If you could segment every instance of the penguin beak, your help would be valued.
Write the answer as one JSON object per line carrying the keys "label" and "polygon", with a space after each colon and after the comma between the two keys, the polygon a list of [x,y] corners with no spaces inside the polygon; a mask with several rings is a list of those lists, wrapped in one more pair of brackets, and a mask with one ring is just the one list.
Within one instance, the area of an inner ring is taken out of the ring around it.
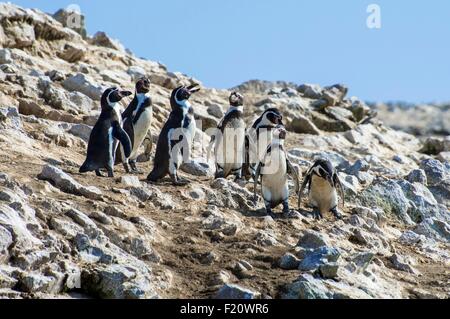
{"label": "penguin beak", "polygon": [[192,94],[197,92],[200,91],[200,87],[198,87],[198,84],[194,84],[189,86],[188,85],[187,90]]}
{"label": "penguin beak", "polygon": [[121,99],[122,98],[132,95],[133,93],[129,91],[119,91],[119,95]]}

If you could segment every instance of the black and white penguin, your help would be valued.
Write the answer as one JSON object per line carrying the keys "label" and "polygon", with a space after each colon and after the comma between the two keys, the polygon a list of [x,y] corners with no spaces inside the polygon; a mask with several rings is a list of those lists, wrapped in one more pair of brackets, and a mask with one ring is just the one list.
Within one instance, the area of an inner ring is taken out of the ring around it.
{"label": "black and white penguin", "polygon": [[298,194],[299,188],[299,178],[297,170],[292,165],[284,148],[284,141],[286,137],[286,129],[281,124],[271,131],[273,137],[271,143],[267,148],[261,161],[257,166],[254,179],[254,203],[256,206],[256,193],[258,181],[261,177],[261,190],[265,205],[267,214],[272,216],[272,209],[281,204],[283,205],[283,214],[290,214],[289,203],[289,195],[288,178],[291,174],[295,187],[295,194]]}
{"label": "black and white penguin", "polygon": [[124,97],[132,95],[132,92],[126,91],[122,91],[114,87],[106,90],[101,97],[101,113],[96,123],[91,132],[88,145],[87,153],[87,157],[79,172],[83,173],[91,171],[95,171],[97,176],[102,176],[100,169],[107,169],[109,177],[114,177],[113,170],[116,141],[117,139],[123,147],[125,155],[128,157],[131,153],[132,146],[128,135],[121,126],[122,119],[118,102]]}
{"label": "black and white penguin", "polygon": [[239,92],[232,92],[229,98],[230,107],[218,125],[216,132],[211,138],[211,142],[208,151],[208,160],[211,148],[214,146],[214,151],[216,167],[216,171],[215,178],[226,178],[232,174],[239,180],[242,176],[242,170],[244,159],[245,133],[246,125],[243,116],[244,97]]}
{"label": "black and white penguin", "polygon": [[273,135],[271,131],[273,129],[279,125],[283,125],[283,117],[280,111],[276,108],[269,108],[263,112],[263,113],[246,132],[245,145],[245,162],[243,172],[247,178],[256,176],[255,175],[257,165],[264,155],[267,148],[271,141]]}
{"label": "black and white penguin", "polygon": [[300,205],[301,197],[305,188],[308,187],[309,201],[310,205],[314,207],[313,214],[316,219],[321,219],[325,213],[332,212],[337,219],[341,219],[342,216],[338,210],[338,191],[344,207],[345,204],[343,188],[337,173],[330,161],[323,159],[318,159],[307,172],[301,187],[299,197],[299,207]]}
{"label": "black and white penguin", "polygon": [[116,163],[122,162],[127,173],[139,173],[139,172],[136,166],[136,160],[138,156],[138,150],[148,136],[151,124],[153,112],[152,109],[152,99],[147,95],[150,89],[150,81],[146,76],[137,81],[135,95],[132,101],[122,114],[123,122],[123,127],[130,138],[132,146],[131,155],[128,157],[124,156],[123,147],[118,148],[116,159]]}
{"label": "black and white penguin", "polygon": [[189,181],[179,177],[177,172],[183,160],[190,160],[190,151],[193,144],[193,140],[195,136],[196,126],[194,115],[194,110],[188,101],[191,95],[201,89],[195,84],[187,87],[183,86],[179,87],[173,90],[171,95],[170,102],[172,110],[159,136],[155,156],[153,169],[146,179],[149,181],[156,182],[169,174],[173,184],[177,186],[186,185]]}

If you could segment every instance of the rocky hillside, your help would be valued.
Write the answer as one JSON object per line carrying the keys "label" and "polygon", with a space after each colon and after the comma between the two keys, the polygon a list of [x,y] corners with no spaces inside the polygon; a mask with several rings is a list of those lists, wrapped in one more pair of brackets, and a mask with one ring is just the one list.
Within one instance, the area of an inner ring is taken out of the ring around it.
{"label": "rocky hillside", "polygon": [[[277,107],[283,112],[289,130],[287,144],[292,161],[304,172],[316,157],[326,157],[338,166],[345,189],[347,203],[342,221],[331,216],[319,221],[312,218],[304,201],[302,209],[288,218],[266,216],[262,205],[253,208],[251,188],[223,179],[214,180],[205,159],[206,134],[198,130],[194,155],[196,162],[185,167],[183,175],[193,181],[188,187],[176,188],[169,183],[150,185],[145,182],[145,176],[127,176],[121,166],[116,166],[116,178],[111,179],[79,174],[78,169],[84,159],[90,130],[99,113],[99,98],[104,88],[116,85],[132,91],[136,78],[147,74],[152,80],[151,95],[155,105],[152,132],[154,140],[169,113],[169,93],[177,84],[199,82],[185,75],[168,71],[164,65],[138,58],[102,32],[89,38],[82,27],[75,31],[63,26],[67,12],[61,11],[54,18],[41,12],[0,3],[0,178],[0,298],[209,298],[213,297],[282,298],[443,298],[449,297],[450,189],[450,166],[446,151],[450,151],[448,140],[434,140],[437,151],[422,153],[424,146],[413,136],[384,126],[362,100],[346,97],[347,89],[342,84],[325,87],[253,81],[239,87],[246,96],[245,111],[249,125],[264,108]],[[229,91],[204,88],[191,101],[204,130],[217,124],[226,108]],[[147,153],[143,147],[138,167],[146,173],[151,170],[153,152]],[[291,197],[291,206],[296,207],[296,198]]]}

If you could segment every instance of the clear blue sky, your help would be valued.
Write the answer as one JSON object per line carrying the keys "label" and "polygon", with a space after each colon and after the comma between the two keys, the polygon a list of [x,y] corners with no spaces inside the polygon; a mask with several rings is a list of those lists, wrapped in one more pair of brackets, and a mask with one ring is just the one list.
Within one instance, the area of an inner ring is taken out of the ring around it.
{"label": "clear blue sky", "polygon": [[[341,82],[350,86],[350,94],[372,101],[403,100],[411,102],[440,101],[450,101],[450,0],[417,1],[397,0],[345,0],[341,1],[329,0],[166,0],[162,1],[127,0],[94,1],[90,0],[15,0],[11,2],[26,7],[35,7],[50,13],[74,3],[79,5],[86,18],[88,33],[92,34],[99,30],[107,32],[111,36],[118,39],[138,56],[162,62],[172,71],[179,71],[195,77],[209,87],[228,88],[250,79],[283,80],[299,83],[315,83],[326,85]],[[378,30],[368,29],[366,25],[367,7],[371,2],[381,6],[382,29]]]}

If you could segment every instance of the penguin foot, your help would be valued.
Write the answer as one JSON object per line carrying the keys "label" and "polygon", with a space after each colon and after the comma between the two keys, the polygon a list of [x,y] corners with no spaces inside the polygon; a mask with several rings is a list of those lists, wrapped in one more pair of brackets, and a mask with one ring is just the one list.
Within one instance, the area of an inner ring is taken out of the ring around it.
{"label": "penguin foot", "polygon": [[175,175],[171,175],[172,184],[175,186],[184,186],[190,183],[190,181],[186,179],[179,178]]}
{"label": "penguin foot", "polygon": [[137,167],[136,164],[137,163],[133,161],[129,163],[131,168],[131,173],[136,174],[141,174],[141,173]]}
{"label": "penguin foot", "polygon": [[98,170],[95,170],[96,176],[103,177],[102,173],[101,173],[100,169],[96,169]]}
{"label": "penguin foot", "polygon": [[215,179],[224,178],[225,178],[224,172],[223,171],[219,171],[215,173]]}
{"label": "penguin foot", "polygon": [[335,217],[335,218],[339,220],[343,218],[342,214],[339,212],[337,208],[333,208],[331,211]]}
{"label": "penguin foot", "polygon": [[112,170],[108,170],[108,177],[110,178],[114,178],[114,174]]}
{"label": "penguin foot", "polygon": [[312,213],[313,217],[318,220],[323,219],[323,215],[321,214],[320,210],[316,209],[314,209]]}
{"label": "penguin foot", "polygon": [[283,214],[289,214],[290,210],[289,208],[289,204],[288,201],[284,201],[283,204]]}
{"label": "penguin foot", "polygon": [[123,165],[124,169],[128,175],[130,172],[130,168],[128,164],[124,163]]}

